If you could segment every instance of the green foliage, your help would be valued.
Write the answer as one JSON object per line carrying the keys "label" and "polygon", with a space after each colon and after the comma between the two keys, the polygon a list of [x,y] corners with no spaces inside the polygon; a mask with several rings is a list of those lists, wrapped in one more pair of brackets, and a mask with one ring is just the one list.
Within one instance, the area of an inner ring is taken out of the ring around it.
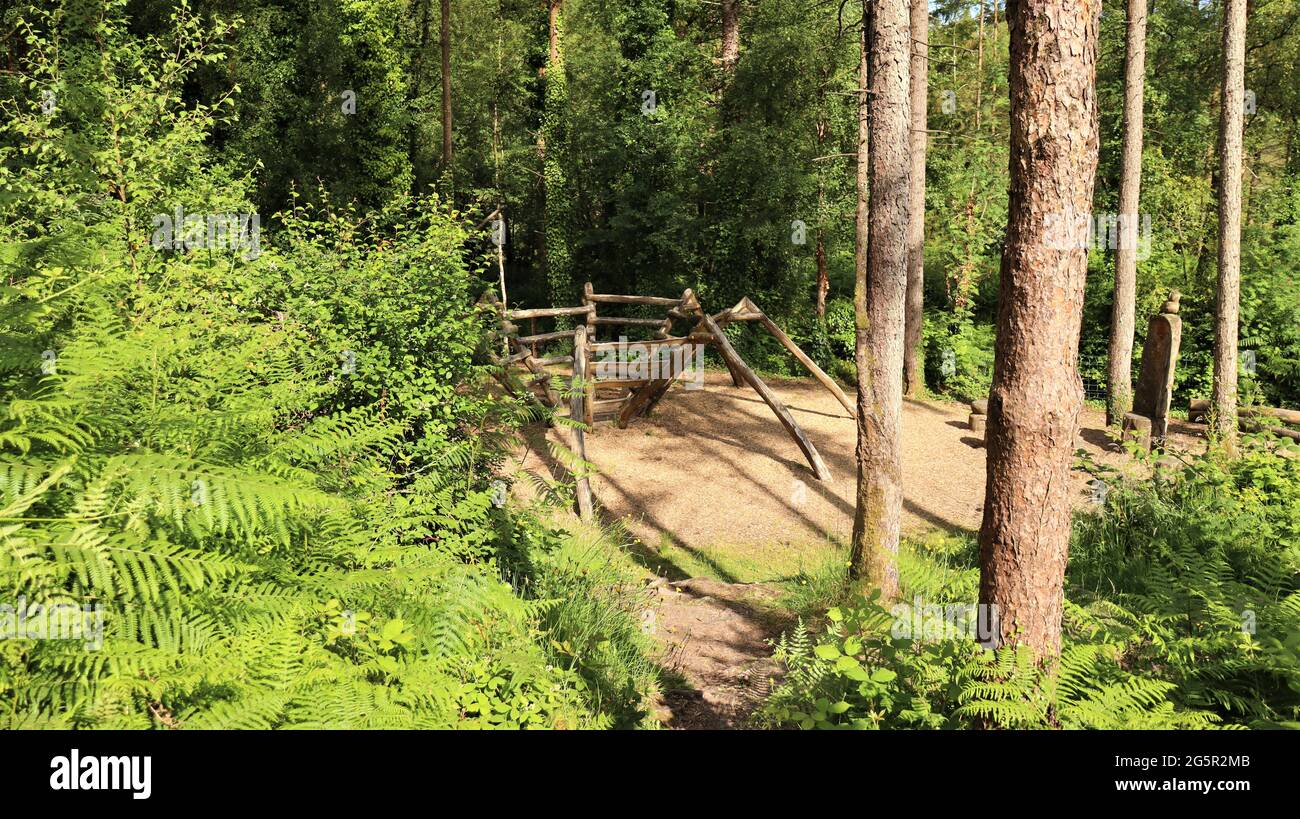
{"label": "green foliage", "polygon": [[[61,108],[55,117],[13,103],[0,138],[0,260],[7,285],[0,292],[0,598],[7,605],[84,607],[98,624],[81,639],[42,639],[27,633],[0,642],[0,721],[7,727],[230,728],[593,727],[635,723],[656,678],[629,619],[630,595],[615,589],[564,599],[590,575],[602,587],[609,576],[558,559],[537,561],[528,588],[505,581],[500,563],[543,529],[533,513],[494,503],[494,466],[533,408],[485,394],[472,356],[480,341],[467,227],[435,200],[398,201],[361,219],[348,208],[304,205],[267,223],[279,227],[255,257],[223,248],[165,250],[150,243],[150,214],[246,209],[247,184],[224,174],[203,147],[215,113],[186,108],[179,94],[194,66],[207,64],[207,33],[180,5],[167,43],[135,40],[110,5],[107,18],[50,15],[28,30],[31,76],[112,65],[130,72],[84,73],[86,103]],[[142,114],[126,83],[159,89]],[[186,146],[184,173],[171,174],[176,146]],[[567,536],[551,533],[552,550],[568,552]],[[63,147],[29,151],[32,138]],[[124,193],[99,203],[95,189]]]}
{"label": "green foliage", "polygon": [[[1016,649],[984,650],[968,635],[911,632],[908,604],[886,609],[875,598],[829,609],[824,629],[812,630],[802,623],[775,643],[775,655],[789,670],[759,715],[764,722],[812,728],[1114,728],[1300,727],[1300,448],[1254,435],[1245,440],[1242,458],[1225,461],[1214,455],[1190,460],[1184,468],[1148,479],[1125,478],[1089,464],[1110,486],[1103,507],[1077,520],[1068,571],[1063,653],[1050,674]],[[974,603],[978,574],[969,540],[939,538],[915,544],[900,557],[905,600]]]}

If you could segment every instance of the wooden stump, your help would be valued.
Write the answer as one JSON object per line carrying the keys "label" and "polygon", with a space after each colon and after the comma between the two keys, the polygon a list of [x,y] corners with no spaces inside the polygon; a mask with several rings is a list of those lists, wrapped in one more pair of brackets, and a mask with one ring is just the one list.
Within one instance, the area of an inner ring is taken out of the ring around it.
{"label": "wooden stump", "polygon": [[968,424],[970,430],[983,436],[985,434],[987,426],[987,415],[972,412],[969,417]]}
{"label": "wooden stump", "polygon": [[1125,413],[1122,426],[1122,433],[1124,441],[1131,440],[1137,441],[1146,451],[1150,451],[1152,443],[1153,422],[1151,418],[1133,412]]}

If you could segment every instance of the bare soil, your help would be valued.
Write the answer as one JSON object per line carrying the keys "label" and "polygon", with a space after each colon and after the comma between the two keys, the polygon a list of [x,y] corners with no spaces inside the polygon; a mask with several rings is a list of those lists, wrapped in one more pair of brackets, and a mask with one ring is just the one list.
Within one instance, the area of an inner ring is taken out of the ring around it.
{"label": "bare soil", "polygon": [[[849,542],[855,493],[855,422],[834,398],[812,379],[765,379],[821,453],[833,476],[829,483],[816,480],[796,445],[753,389],[733,387],[726,372],[708,372],[702,390],[676,385],[650,416],[634,420],[626,430],[604,421],[586,436],[587,458],[599,469],[591,484],[605,522],[620,522],[636,540],[643,556],[678,551],[705,565],[713,578],[687,576],[668,559],[643,561],[657,574],[654,631],[663,648],[663,668],[684,683],[665,692],[661,718],[671,728],[723,728],[740,726],[780,673],[766,642],[791,625],[772,600],[779,592],[761,583],[743,583],[716,560],[720,551],[743,560],[746,552],[802,554]],[[965,404],[908,400],[903,414],[904,533],[934,529],[976,531],[982,517],[986,454],[981,437],[967,429],[968,408]],[[1077,445],[1102,462],[1118,465],[1128,457],[1112,447],[1100,409],[1084,409]],[[1173,421],[1170,432],[1173,444],[1192,451],[1205,447],[1194,426]],[[539,438],[519,465],[524,468],[548,468]],[[1089,475],[1075,471],[1075,488],[1080,504],[1087,503]],[[558,442],[568,435],[557,427],[546,434]]]}
{"label": "bare soil", "polygon": [[[623,522],[633,534],[650,543],[665,537],[686,549],[722,542],[739,545],[803,544],[831,539],[846,542],[851,533],[855,488],[856,423],[827,391],[811,379],[765,379],[809,437],[832,472],[831,482],[817,481],[797,447],[765,403],[752,389],[734,387],[725,373],[708,372],[703,389],[689,390],[677,384],[650,416],[634,420],[625,430],[601,422],[586,437],[587,457],[600,471],[592,480],[593,493],[609,515]],[[985,484],[985,452],[981,437],[967,429],[968,405],[928,401],[905,401],[903,422],[904,530],[910,533],[932,528],[976,530],[980,524]],[[1117,463],[1127,458],[1110,449],[1102,411],[1088,408],[1083,413],[1078,445],[1103,462]],[[1174,429],[1176,443],[1190,449],[1204,445]],[[1075,472],[1079,501],[1086,500],[1087,474]]]}

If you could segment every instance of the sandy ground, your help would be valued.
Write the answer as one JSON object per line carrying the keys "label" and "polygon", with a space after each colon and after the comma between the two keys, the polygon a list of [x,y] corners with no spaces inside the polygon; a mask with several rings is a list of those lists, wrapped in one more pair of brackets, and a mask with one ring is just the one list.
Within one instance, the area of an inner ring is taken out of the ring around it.
{"label": "sandy ground", "polygon": [[[727,374],[709,372],[702,390],[674,387],[651,416],[637,419],[625,430],[602,421],[586,436],[587,457],[599,469],[591,484],[605,523],[620,521],[639,543],[628,544],[654,574],[651,630],[661,647],[660,665],[679,682],[666,690],[658,708],[661,721],[671,728],[729,728],[741,726],[782,672],[767,642],[789,627],[788,614],[775,605],[776,589],[765,582],[744,582],[724,565],[753,554],[765,581],[781,559],[789,563],[850,539],[854,506],[856,425],[840,404],[814,380],[765,379],[817,448],[833,475],[830,483],[816,480],[792,439],[753,389],[733,387]],[[908,400],[903,423],[904,531],[913,533],[934,528],[976,530],[981,522],[986,456],[981,440],[967,429],[967,405]],[[1077,446],[1116,466],[1128,457],[1112,450],[1100,410],[1084,411]],[[540,430],[516,466],[541,473],[558,469],[542,457]],[[1173,425],[1172,444],[1188,450],[1201,450],[1205,443],[1185,424]],[[1075,471],[1075,488],[1080,505],[1089,502],[1088,475]],[[555,441],[568,439],[558,427],[545,433]]]}
{"label": "sandy ground", "polygon": [[[687,550],[726,542],[737,546],[824,543],[828,538],[846,543],[851,534],[855,484],[855,422],[829,392],[810,379],[765,379],[819,451],[833,475],[829,483],[816,480],[796,445],[754,390],[734,387],[725,373],[708,372],[702,389],[690,390],[677,384],[650,416],[636,419],[625,430],[601,421],[587,437],[587,457],[600,471],[592,480],[594,494],[610,518],[622,520],[631,533],[649,544],[666,540]],[[985,478],[985,451],[978,437],[967,429],[967,405],[907,400],[903,419],[904,530],[909,533],[931,528],[976,530],[981,522]],[[1078,444],[1104,462],[1119,463],[1127,456],[1109,451],[1102,411],[1085,408]],[[1075,471],[1079,501],[1086,501],[1088,476]],[[1197,440],[1179,434],[1177,443],[1190,449],[1198,446]]]}

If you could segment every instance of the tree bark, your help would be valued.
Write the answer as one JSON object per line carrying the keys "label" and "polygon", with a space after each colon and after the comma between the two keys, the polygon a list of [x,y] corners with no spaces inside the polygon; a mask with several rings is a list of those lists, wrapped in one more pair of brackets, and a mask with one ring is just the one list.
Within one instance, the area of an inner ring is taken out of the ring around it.
{"label": "tree bark", "polygon": [[557,63],[559,58],[559,17],[562,11],[563,0],[550,0],[548,10],[548,67]]}
{"label": "tree bark", "polygon": [[451,78],[450,48],[451,44],[450,27],[450,0],[441,0],[441,52],[442,96],[442,157],[444,173],[450,173],[453,158]]}
{"label": "tree bark", "polygon": [[911,54],[909,0],[868,0],[868,95],[869,193],[866,274],[857,286],[865,315],[859,315],[858,388],[857,495],[851,563],[852,576],[869,581],[888,600],[898,596],[897,554],[901,528],[902,492],[901,435],[903,357],[908,258],[911,105],[909,82]]}
{"label": "tree bark", "polygon": [[817,276],[816,283],[816,301],[815,306],[817,318],[821,319],[825,317],[826,301],[829,288],[829,278],[824,239],[824,232],[818,228],[816,235],[815,259]]}
{"label": "tree bark", "polygon": [[988,404],[986,494],[980,537],[980,603],[990,607],[999,622],[992,645],[1022,644],[1047,662],[1060,653],[1063,577],[1067,564],[1071,511],[1070,467],[1083,395],[1077,364],[1087,260],[1087,238],[1078,230],[1064,242],[1053,230],[1053,224],[1070,224],[1091,211],[1098,150],[1098,127],[1095,79],[1100,3],[1096,0],[1020,0],[1007,6],[1010,37],[1010,186],[1008,223],[1001,270],[994,375]]}
{"label": "tree bark", "polygon": [[984,56],[985,1],[980,0],[979,7],[977,38],[977,65],[975,95],[975,131],[980,131],[982,119],[982,89]]}
{"label": "tree bark", "polygon": [[928,129],[928,0],[910,0],[910,22],[912,42],[910,76],[911,120],[911,161],[905,342],[903,375],[905,395],[915,397],[924,382],[923,362],[919,360],[924,312],[925,180]]}
{"label": "tree bark", "polygon": [[722,28],[722,44],[721,61],[724,72],[730,73],[734,69],[739,57],[740,36],[739,27],[739,0],[722,0],[721,6]]}
{"label": "tree bark", "polygon": [[1223,48],[1224,56],[1220,132],[1220,156],[1218,280],[1212,398],[1214,430],[1221,443],[1230,451],[1235,450],[1237,435],[1238,337],[1239,321],[1242,179],[1243,174],[1244,66],[1247,0],[1226,0],[1224,8]]}
{"label": "tree bark", "polygon": [[1132,407],[1132,361],[1135,320],[1138,215],[1139,211],[1143,141],[1143,105],[1146,49],[1147,0],[1127,0],[1127,18],[1123,147],[1119,205],[1119,245],[1117,249],[1108,364],[1107,425],[1119,424]]}

